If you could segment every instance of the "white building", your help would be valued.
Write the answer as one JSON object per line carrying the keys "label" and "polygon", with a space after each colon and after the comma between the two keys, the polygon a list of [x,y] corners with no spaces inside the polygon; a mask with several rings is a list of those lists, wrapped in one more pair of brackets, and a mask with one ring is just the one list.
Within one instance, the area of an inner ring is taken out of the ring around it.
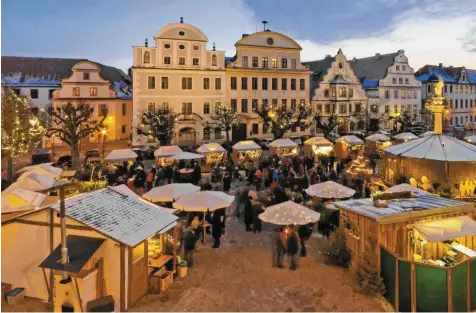
{"label": "white building", "polygon": [[[434,91],[434,85],[440,76],[445,83],[443,93],[448,102],[449,115],[445,119],[445,123],[451,125],[464,124],[470,122],[476,122],[476,70],[467,69],[464,67],[452,67],[454,66],[444,67],[441,62],[438,66],[432,65],[426,65],[417,71],[415,75],[417,80],[422,83],[421,94],[422,92],[422,103],[425,103],[426,99],[431,96]],[[430,120],[430,116],[427,115],[427,119]]]}

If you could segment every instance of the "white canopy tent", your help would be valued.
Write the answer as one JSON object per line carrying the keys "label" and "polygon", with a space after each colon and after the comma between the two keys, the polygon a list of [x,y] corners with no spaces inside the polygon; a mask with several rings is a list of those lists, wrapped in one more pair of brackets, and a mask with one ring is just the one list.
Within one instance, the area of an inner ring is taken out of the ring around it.
{"label": "white canopy tent", "polygon": [[175,145],[171,146],[162,146],[155,150],[154,152],[154,156],[157,157],[161,158],[162,157],[166,157],[174,155],[178,153],[182,153],[183,151],[181,148]]}
{"label": "white canopy tent", "polygon": [[248,140],[246,141],[241,141],[235,144],[232,148],[236,150],[253,150],[257,149],[261,150],[261,147],[253,141],[252,140]]}
{"label": "white canopy tent", "polygon": [[55,178],[56,177],[59,177],[63,171],[61,168],[59,168],[52,166],[52,162],[48,163],[44,163],[36,165],[28,166],[22,168],[17,171],[16,174],[20,174],[33,170],[37,170],[39,174],[53,174]]}
{"label": "white canopy tent", "polygon": [[288,138],[283,138],[285,139],[277,139],[270,143],[269,145],[270,147],[279,148],[291,148],[299,146],[295,143],[295,142]]}
{"label": "white canopy tent", "polygon": [[304,142],[304,145],[314,145],[320,147],[332,146],[333,145],[330,141],[323,137],[312,137]]}
{"label": "white canopy tent", "polygon": [[215,211],[215,210],[229,207],[233,201],[229,201],[225,200],[225,196],[221,195],[222,196],[203,191],[201,191],[196,193],[183,195],[175,202],[174,201],[173,207],[180,210],[191,212],[198,212]]}
{"label": "white canopy tent", "polygon": [[320,217],[320,213],[313,211],[306,207],[302,205],[296,203],[292,201],[286,201],[266,208],[265,212],[261,213],[258,217],[263,221],[274,224],[279,225],[303,225],[317,222]]}
{"label": "white canopy tent", "polygon": [[398,140],[407,141],[412,140],[420,138],[419,137],[410,132],[405,132],[398,134],[393,137],[393,138]]}
{"label": "white canopy tent", "polygon": [[365,138],[366,141],[383,142],[390,141],[390,138],[387,136],[383,134],[374,134]]}
{"label": "white canopy tent", "polygon": [[354,135],[346,135],[348,136],[344,136],[337,139],[336,142],[344,142],[349,145],[363,145],[364,143],[364,141]]}
{"label": "white canopy tent", "polygon": [[196,151],[199,153],[206,153],[217,152],[222,153],[227,151],[220,145],[220,144],[212,142],[213,143],[209,143],[201,145]]}
{"label": "white canopy tent", "polygon": [[304,191],[311,196],[322,198],[329,198],[327,199],[336,198],[334,199],[348,198],[352,197],[356,191],[350,188],[344,186],[332,181],[326,181],[328,182],[319,183],[311,186]]}
{"label": "white canopy tent", "polygon": [[415,224],[414,226],[423,237],[423,238],[429,242],[435,242],[449,240],[459,237],[469,236],[476,235],[476,221],[472,219],[468,216],[459,216],[455,217],[430,221]]}
{"label": "white canopy tent", "polygon": [[397,185],[396,185],[389,188],[385,191],[385,193],[389,193],[400,192],[409,191],[413,194],[418,196],[419,195],[432,195],[432,194],[419,188],[418,188],[406,183],[401,184]]}
{"label": "white canopy tent", "polygon": [[198,192],[201,188],[189,183],[175,183],[153,188],[148,192],[143,195],[143,198],[152,202],[172,202],[185,194],[194,193]]}
{"label": "white canopy tent", "polygon": [[178,153],[169,157],[168,158],[168,159],[173,160],[187,160],[200,159],[205,157],[203,155],[187,152],[181,152],[179,153]]}
{"label": "white canopy tent", "polygon": [[118,162],[135,161],[138,155],[133,151],[130,149],[117,149],[119,150],[114,150],[109,153],[105,160],[109,162]]}
{"label": "white canopy tent", "polygon": [[21,188],[15,188],[1,194],[1,200],[2,214],[22,211],[34,209],[39,208],[44,201],[48,195]]}

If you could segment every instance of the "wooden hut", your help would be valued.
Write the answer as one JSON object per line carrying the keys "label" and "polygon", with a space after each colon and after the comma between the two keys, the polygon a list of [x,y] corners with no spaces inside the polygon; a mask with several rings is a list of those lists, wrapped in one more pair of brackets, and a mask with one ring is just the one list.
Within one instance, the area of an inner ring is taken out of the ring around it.
{"label": "wooden hut", "polygon": [[335,148],[335,155],[337,158],[341,158],[343,159],[347,157],[351,152],[356,152],[363,148],[364,144],[364,141],[354,135],[350,135],[348,136],[344,136],[337,139],[335,145],[334,150]]}
{"label": "wooden hut", "polygon": [[393,135],[394,144],[398,144],[406,142],[417,139],[419,139],[419,137],[414,134],[410,132],[406,132],[398,134],[394,136]]}
{"label": "wooden hut", "polygon": [[304,142],[304,155],[314,159],[317,159],[320,155],[323,156],[328,156],[333,150],[333,144],[329,141],[323,137],[312,137]]}
{"label": "wooden hut", "polygon": [[248,161],[252,161],[256,163],[260,160],[262,150],[260,146],[250,139],[246,141],[241,141],[236,144],[232,147],[232,159],[234,164],[236,165],[243,162]]}
{"label": "wooden hut", "polygon": [[385,148],[391,145],[391,139],[387,136],[383,134],[374,134],[365,138],[365,149],[367,153],[380,152]]}
{"label": "wooden hut", "polygon": [[[430,195],[422,195],[411,198],[409,192],[390,194],[378,196],[384,199],[376,203],[371,199],[359,199],[336,202],[335,206],[340,210],[340,227],[345,229],[347,236],[347,244],[355,260],[367,253],[369,249],[377,247],[376,261],[387,290],[385,297],[393,304],[397,311],[470,311],[475,309],[476,303],[471,304],[469,300],[476,292],[476,273],[472,273],[476,268],[476,225],[474,204]],[[447,286],[447,279],[458,276],[459,287]],[[463,290],[465,296],[460,296]]]}
{"label": "wooden hut", "polygon": [[286,157],[291,156],[295,156],[299,154],[299,146],[293,141],[290,139],[286,138],[284,139],[277,139],[270,143],[269,146],[269,151],[278,155],[279,156],[284,156]]}
{"label": "wooden hut", "polygon": [[212,143],[203,144],[203,145],[198,148],[197,148],[196,152],[200,154],[205,156],[204,163],[207,165],[211,165],[222,162],[224,158],[226,155],[226,151],[220,144],[212,142]]}

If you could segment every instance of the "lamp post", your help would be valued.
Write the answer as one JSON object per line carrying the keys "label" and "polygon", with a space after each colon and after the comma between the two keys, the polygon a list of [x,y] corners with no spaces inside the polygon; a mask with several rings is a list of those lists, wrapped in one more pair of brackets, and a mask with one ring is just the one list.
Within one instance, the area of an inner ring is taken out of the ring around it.
{"label": "lamp post", "polygon": [[105,137],[107,133],[107,130],[106,129],[102,129],[101,131],[102,137],[102,153],[104,159],[105,151]]}

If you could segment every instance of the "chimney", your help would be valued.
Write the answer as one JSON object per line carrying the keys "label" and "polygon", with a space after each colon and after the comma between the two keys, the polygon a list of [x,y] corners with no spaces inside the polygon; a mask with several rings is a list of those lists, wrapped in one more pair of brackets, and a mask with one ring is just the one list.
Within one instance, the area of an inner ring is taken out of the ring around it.
{"label": "chimney", "polygon": [[439,63],[439,67],[442,68],[443,66],[443,64],[441,63]]}
{"label": "chimney", "polygon": [[215,41],[214,43],[213,41],[213,51],[216,51]]}
{"label": "chimney", "polygon": [[149,39],[145,38],[145,47],[148,47],[148,40]]}
{"label": "chimney", "polygon": [[375,59],[379,59],[380,57],[380,53],[376,53],[375,55]]}
{"label": "chimney", "polygon": [[250,35],[248,34],[242,34],[242,38],[244,38]]}

